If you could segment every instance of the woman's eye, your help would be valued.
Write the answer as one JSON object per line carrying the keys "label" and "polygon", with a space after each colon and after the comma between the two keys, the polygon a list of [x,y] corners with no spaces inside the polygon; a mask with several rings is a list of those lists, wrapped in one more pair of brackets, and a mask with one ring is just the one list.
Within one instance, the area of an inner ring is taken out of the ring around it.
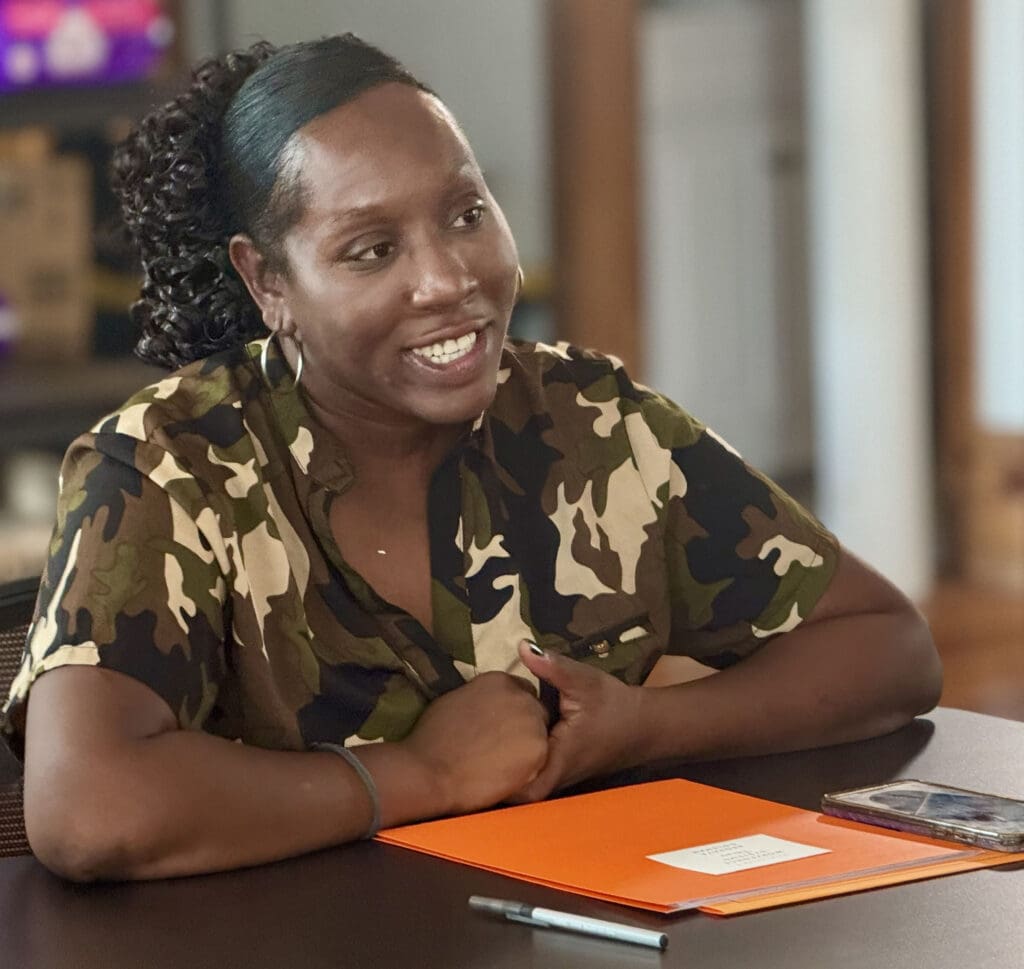
{"label": "woman's eye", "polygon": [[461,213],[455,220],[453,224],[458,227],[470,227],[478,225],[482,220],[485,210],[484,205],[475,205]]}
{"label": "woman's eye", "polygon": [[385,259],[391,255],[394,249],[394,245],[389,242],[378,242],[371,246],[353,253],[350,259],[357,262],[370,262],[379,261]]}

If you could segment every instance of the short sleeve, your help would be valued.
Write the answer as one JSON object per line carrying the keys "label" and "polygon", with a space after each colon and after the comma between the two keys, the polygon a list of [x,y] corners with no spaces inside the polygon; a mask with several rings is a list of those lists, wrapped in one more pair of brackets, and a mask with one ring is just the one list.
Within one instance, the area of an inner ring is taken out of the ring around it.
{"label": "short sleeve", "polygon": [[164,451],[123,434],[105,433],[85,435],[70,448],[62,470],[57,522],[22,663],[3,711],[3,731],[18,750],[29,692],[36,678],[51,669],[71,665],[88,665],[119,671],[147,685],[165,700],[183,728],[201,728],[213,707],[224,672],[225,554],[217,520],[195,480]]}
{"label": "short sleeve", "polygon": [[664,515],[664,542],[672,621],[670,652],[689,656],[716,668],[725,668],[753,652],[770,637],[794,629],[812,610],[830,583],[838,558],[838,541],[812,515],[771,480],[745,463],[738,453],[710,429],[665,398],[652,392],[641,405],[648,425],[671,455]]}

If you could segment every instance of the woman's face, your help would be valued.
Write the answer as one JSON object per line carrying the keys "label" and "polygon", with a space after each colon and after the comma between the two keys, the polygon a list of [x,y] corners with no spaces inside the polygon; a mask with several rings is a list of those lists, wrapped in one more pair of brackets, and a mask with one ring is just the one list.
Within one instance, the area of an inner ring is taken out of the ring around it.
{"label": "woman's face", "polygon": [[302,343],[306,367],[303,382],[315,402],[329,412],[360,415],[381,422],[453,424],[473,419],[489,405],[495,392],[500,355],[516,293],[518,256],[507,222],[488,190],[471,149],[445,108],[434,98],[407,85],[387,84],[373,89],[311,122],[296,135],[297,161],[306,198],[303,217],[282,240],[289,270],[280,282],[283,306]]}

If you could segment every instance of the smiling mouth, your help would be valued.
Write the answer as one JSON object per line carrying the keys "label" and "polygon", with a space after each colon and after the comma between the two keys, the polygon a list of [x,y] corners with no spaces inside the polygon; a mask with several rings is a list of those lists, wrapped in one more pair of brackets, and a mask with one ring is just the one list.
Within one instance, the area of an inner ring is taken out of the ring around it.
{"label": "smiling mouth", "polygon": [[467,355],[474,347],[478,338],[478,333],[474,331],[466,334],[458,338],[439,341],[427,346],[412,348],[411,352],[435,365],[446,365]]}

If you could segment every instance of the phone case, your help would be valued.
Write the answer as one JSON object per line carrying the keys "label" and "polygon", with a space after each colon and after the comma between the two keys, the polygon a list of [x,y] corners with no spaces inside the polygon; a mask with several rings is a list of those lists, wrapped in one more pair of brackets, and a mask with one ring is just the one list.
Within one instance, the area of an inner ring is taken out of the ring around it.
{"label": "phone case", "polygon": [[915,779],[903,779],[883,784],[824,794],[820,808],[824,814],[938,839],[951,841],[994,850],[1012,852],[1024,850],[1024,824],[1009,822],[1011,826],[964,820],[942,820],[919,816],[881,805],[869,805],[850,799],[868,797],[874,794],[906,789],[908,785],[927,785],[931,790],[927,793],[948,793],[1005,802],[1024,808],[1024,801]]}

